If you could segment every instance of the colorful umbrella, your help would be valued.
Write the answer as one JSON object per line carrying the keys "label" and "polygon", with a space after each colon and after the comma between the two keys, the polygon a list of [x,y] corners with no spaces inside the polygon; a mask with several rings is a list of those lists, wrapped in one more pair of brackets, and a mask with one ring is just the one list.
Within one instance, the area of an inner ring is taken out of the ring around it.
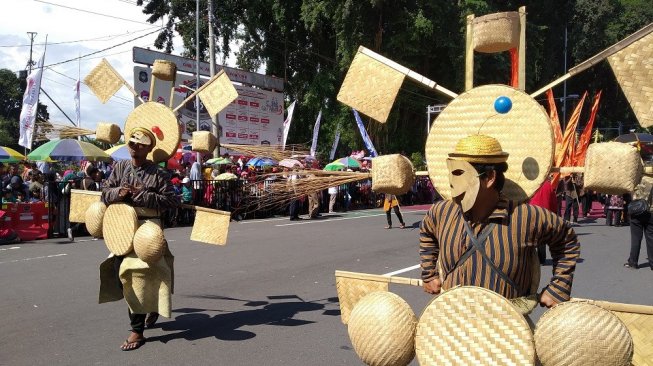
{"label": "colorful umbrella", "polygon": [[285,158],[287,159],[280,160],[278,165],[284,167],[290,168],[294,168],[295,166],[299,166],[300,168],[304,168],[304,165],[299,161],[295,159],[289,158]]}
{"label": "colorful umbrella", "polygon": [[127,160],[131,159],[128,149],[126,144],[120,144],[122,145],[117,145],[112,147],[112,148],[105,150],[105,153],[109,155],[112,159],[117,160]]}
{"label": "colorful umbrella", "polygon": [[359,168],[361,167],[360,163],[356,160],[350,157],[344,157],[346,158],[341,158],[334,161],[328,164],[324,168],[324,170],[331,171],[344,170],[348,168]]}
{"label": "colorful umbrella", "polygon": [[251,159],[245,164],[248,166],[260,167],[277,165],[276,161],[270,158],[264,157],[256,157]]}
{"label": "colorful umbrella", "polygon": [[228,173],[223,173],[218,175],[213,179],[215,180],[234,180],[238,178],[235,174],[227,172]]}
{"label": "colorful umbrella", "polygon": [[233,160],[232,162],[231,159],[222,157],[217,157],[219,158],[213,158],[206,161],[206,164],[213,165],[222,165],[233,164]]}
{"label": "colorful umbrella", "polygon": [[7,163],[14,163],[25,160],[25,156],[21,154],[15,150],[8,147],[6,147],[0,146],[0,162]]}
{"label": "colorful umbrella", "polygon": [[79,161],[83,160],[96,161],[108,161],[112,158],[102,150],[93,144],[73,139],[62,139],[58,140],[53,140],[46,143],[33,151],[27,156],[28,160],[37,161],[44,161],[48,159],[67,161]]}

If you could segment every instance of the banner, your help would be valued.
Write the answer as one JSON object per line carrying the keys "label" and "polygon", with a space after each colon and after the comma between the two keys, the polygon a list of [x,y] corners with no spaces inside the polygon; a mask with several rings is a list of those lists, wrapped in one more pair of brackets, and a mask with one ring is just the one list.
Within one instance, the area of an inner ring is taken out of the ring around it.
{"label": "banner", "polygon": [[358,113],[355,109],[352,108],[356,121],[362,137],[365,145],[370,154],[371,157],[376,157],[379,155],[378,154],[373,145],[368,135],[361,119]]}
{"label": "banner", "polygon": [[578,145],[576,153],[574,160],[574,166],[584,166],[586,154],[592,135],[592,131],[598,108],[601,97],[602,91],[600,91],[595,95],[593,104],[591,108],[591,112],[590,117],[584,130],[579,139]]}
{"label": "banner", "polygon": [[73,89],[74,93],[74,97],[75,117],[75,121],[77,128],[81,127],[80,105],[80,80],[78,79],[75,84]]}
{"label": "banner", "polygon": [[562,137],[562,132],[556,106],[552,90],[550,89],[546,91],[549,108],[549,117],[552,128],[554,133],[555,153],[555,161],[557,161],[559,156],[561,152],[563,136]]}
{"label": "banner", "polygon": [[321,110],[320,110],[314,126],[313,137],[312,144],[310,150],[310,156],[315,157],[316,148],[317,144],[319,130],[320,126],[321,116]]}
{"label": "banner", "polygon": [[283,123],[282,147],[283,150],[285,150],[286,140],[287,142],[287,137],[292,119],[293,114],[296,101],[295,101],[288,107],[287,112],[288,110],[287,116]]}
{"label": "banner", "polygon": [[329,160],[333,160],[334,159],[337,148],[339,142],[340,134],[340,125],[338,125],[335,136],[331,151]]}
{"label": "banner", "polygon": [[43,64],[45,53],[44,53],[39,60],[36,67],[27,78],[26,81],[27,86],[23,98],[23,104],[19,119],[20,127],[20,132],[18,144],[31,150],[34,130],[34,126],[37,113]]}

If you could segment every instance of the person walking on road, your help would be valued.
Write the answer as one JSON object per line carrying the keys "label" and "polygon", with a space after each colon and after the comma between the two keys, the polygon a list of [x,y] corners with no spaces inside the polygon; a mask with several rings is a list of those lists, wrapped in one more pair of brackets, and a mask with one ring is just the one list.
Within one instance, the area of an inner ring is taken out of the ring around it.
{"label": "person walking on road", "polygon": [[[642,238],[645,237],[648,257],[649,268],[653,271],[653,220],[651,211],[653,208],[651,204],[653,200],[652,194],[653,186],[653,177],[643,176],[642,180],[633,193],[633,202],[636,200],[643,200],[647,203],[648,209],[638,214],[632,214],[629,221],[630,222],[631,244],[629,256],[627,262],[623,265],[627,268],[634,269],[638,269],[638,264]],[[636,204],[631,202],[632,206]]]}
{"label": "person walking on road", "polygon": [[386,217],[388,225],[384,229],[391,229],[392,227],[391,211],[394,207],[394,211],[400,223],[400,227],[401,229],[405,228],[405,224],[400,210],[399,203],[395,195],[390,194],[386,194],[384,201],[384,210],[386,214]]}

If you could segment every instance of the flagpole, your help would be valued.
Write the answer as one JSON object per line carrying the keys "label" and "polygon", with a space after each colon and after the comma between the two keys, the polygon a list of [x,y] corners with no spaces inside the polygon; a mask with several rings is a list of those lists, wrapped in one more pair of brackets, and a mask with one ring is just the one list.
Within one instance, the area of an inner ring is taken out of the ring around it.
{"label": "flagpole", "polygon": [[[76,104],[75,107],[76,111],[77,127],[81,129],[81,104],[80,97],[81,99],[80,90],[81,67],[81,53],[79,53],[78,64],[78,78],[76,82],[75,89]],[[81,141],[81,135],[77,137],[78,141]]]}

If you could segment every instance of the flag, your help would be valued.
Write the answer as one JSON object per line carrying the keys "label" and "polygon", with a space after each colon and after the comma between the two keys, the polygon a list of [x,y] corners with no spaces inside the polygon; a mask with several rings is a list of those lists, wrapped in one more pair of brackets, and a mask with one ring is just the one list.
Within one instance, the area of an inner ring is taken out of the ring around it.
{"label": "flag", "polygon": [[367,149],[370,153],[370,156],[375,157],[378,155],[368,135],[361,119],[358,113],[355,109],[352,108],[353,113],[355,117],[357,124],[365,145]]}
{"label": "flag", "polygon": [[45,52],[39,60],[36,68],[31,72],[26,81],[27,85],[23,98],[23,103],[19,121],[20,125],[20,132],[18,144],[31,150],[31,147],[33,138],[35,119],[36,119],[42,74]]}
{"label": "flag", "polygon": [[335,136],[331,151],[329,160],[333,160],[334,159],[337,148],[339,142],[340,134],[340,126],[338,125]]}
{"label": "flag", "polygon": [[287,111],[287,116],[283,124],[282,146],[282,149],[285,150],[285,147],[288,134],[291,122],[292,122],[292,118],[296,102],[295,100],[288,108]]}
{"label": "flag", "polygon": [[74,93],[74,98],[75,116],[75,120],[77,127],[81,127],[80,105],[80,80],[78,79],[75,84],[73,89]]}
{"label": "flag", "polygon": [[550,88],[547,92],[547,96],[549,107],[549,117],[552,127],[554,134],[554,148],[555,154],[554,158],[557,162],[561,150],[563,138],[559,118],[557,112],[557,108],[555,102],[552,90]]}
{"label": "flag", "polygon": [[575,109],[567,124],[563,138],[561,155],[556,162],[558,167],[567,166],[572,166],[575,153],[575,144],[576,130],[584,102],[587,95],[586,91]]}
{"label": "flag", "polygon": [[574,166],[584,166],[586,153],[592,136],[592,132],[593,126],[598,109],[599,103],[601,96],[602,91],[599,91],[594,98],[594,101],[592,106],[591,111],[590,117],[584,130],[579,139],[579,140],[574,159]]}
{"label": "flag", "polygon": [[311,156],[315,157],[316,148],[317,144],[319,130],[320,126],[321,114],[321,110],[320,110],[314,126],[313,137],[310,153]]}

